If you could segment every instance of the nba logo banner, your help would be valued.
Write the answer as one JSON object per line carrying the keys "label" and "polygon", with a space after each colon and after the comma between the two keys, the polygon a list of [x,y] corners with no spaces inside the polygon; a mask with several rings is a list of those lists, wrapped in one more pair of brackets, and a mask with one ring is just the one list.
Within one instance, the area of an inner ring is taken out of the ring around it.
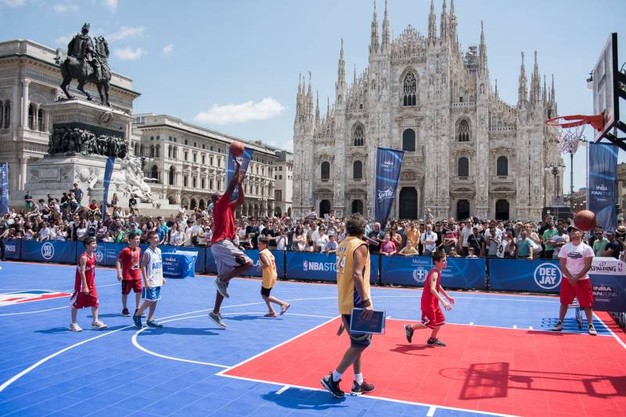
{"label": "nba logo banner", "polygon": [[618,150],[617,146],[611,144],[597,143],[590,143],[588,154],[588,173],[589,171],[587,193],[588,209],[596,214],[597,224],[605,230],[615,230],[617,226],[617,220],[616,205],[617,201],[616,194],[616,185]]}
{"label": "nba logo banner", "polygon": [[383,229],[394,201],[401,168],[403,159],[403,151],[386,148],[378,148],[377,153],[377,165],[375,191],[374,195],[375,201],[375,220],[381,223]]}
{"label": "nba logo banner", "polygon": [[8,175],[8,164],[5,162],[0,163],[0,215],[5,214],[9,212],[9,198]]}
{"label": "nba logo banner", "polygon": [[[242,155],[237,158],[241,165],[240,169],[240,173],[245,177],[250,160],[254,151],[246,147]],[[227,181],[225,187],[227,187],[231,180],[234,174],[235,168],[235,162],[232,156],[229,151],[228,162],[227,177]],[[239,191],[237,186],[233,192],[232,197],[233,201],[237,200]]]}
{"label": "nba logo banner", "polygon": [[107,208],[108,195],[111,177],[113,172],[115,161],[115,157],[108,157],[106,163],[103,182],[103,198],[101,211],[103,215],[103,218],[106,218]]}

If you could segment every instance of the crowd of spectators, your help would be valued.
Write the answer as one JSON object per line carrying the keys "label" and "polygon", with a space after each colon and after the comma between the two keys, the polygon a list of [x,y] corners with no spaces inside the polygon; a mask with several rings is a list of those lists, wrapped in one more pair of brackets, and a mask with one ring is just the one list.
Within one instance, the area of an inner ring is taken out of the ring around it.
{"label": "crowd of spectators", "polygon": [[[212,238],[212,208],[189,210],[182,208],[170,216],[144,217],[133,206],[128,211],[118,206],[118,198],[114,194],[105,217],[95,200],[82,203],[83,191],[77,184],[59,199],[52,196],[36,201],[27,193],[25,197],[25,207],[17,211],[13,209],[0,220],[0,239],[19,239],[71,241],[81,241],[91,235],[101,242],[126,242],[129,233],[134,232],[140,235],[143,242],[150,231],[158,232],[160,243],[176,246],[209,246]],[[451,257],[491,257],[495,258],[548,259],[557,258],[559,248],[568,242],[568,221],[564,219],[555,220],[550,215],[542,221],[502,221],[473,218],[458,220],[454,218],[435,219],[428,210],[422,220],[390,220],[384,227],[374,221],[368,224],[366,235],[372,253],[379,253],[383,256],[405,256],[428,255],[437,250],[443,250]],[[238,218],[235,244],[243,249],[256,249],[259,237],[270,238],[270,249],[278,250],[334,253],[345,235],[344,219],[334,217],[333,212],[320,216],[312,209],[302,220],[288,217]],[[617,258],[626,253],[626,227],[620,226],[614,231],[604,231],[598,228],[590,235],[588,241],[597,256],[611,256]]]}

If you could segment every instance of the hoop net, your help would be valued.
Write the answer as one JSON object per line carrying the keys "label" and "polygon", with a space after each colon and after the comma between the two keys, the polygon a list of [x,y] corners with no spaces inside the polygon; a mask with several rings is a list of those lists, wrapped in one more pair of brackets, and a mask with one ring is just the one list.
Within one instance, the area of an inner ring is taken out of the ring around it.
{"label": "hoop net", "polygon": [[601,130],[604,123],[604,114],[590,116],[582,115],[576,115],[558,116],[545,121],[546,125],[559,128],[559,152],[566,153],[575,154],[580,143],[584,141],[584,127],[588,124],[592,126],[595,130]]}
{"label": "hoop net", "polygon": [[566,153],[575,154],[581,142],[585,140],[584,133],[584,129],[585,125],[583,125],[572,127],[567,128],[559,127],[559,141],[558,146],[560,153]]}

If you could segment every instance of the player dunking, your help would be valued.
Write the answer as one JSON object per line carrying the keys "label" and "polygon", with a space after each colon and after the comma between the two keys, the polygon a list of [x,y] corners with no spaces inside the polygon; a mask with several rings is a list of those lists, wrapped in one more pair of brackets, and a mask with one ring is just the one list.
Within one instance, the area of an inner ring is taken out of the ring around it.
{"label": "player dunking", "polygon": [[[227,290],[229,282],[232,278],[239,276],[253,267],[253,261],[231,242],[235,238],[236,228],[234,214],[236,210],[244,201],[244,194],[242,185],[243,177],[240,173],[241,163],[235,158],[235,171],[224,194],[220,196],[217,192],[212,195],[214,226],[211,247],[211,251],[216,263],[218,273],[215,282],[217,289],[215,303],[213,311],[209,313],[209,317],[221,328],[225,329],[226,325],[223,321],[220,310],[223,299],[229,297]],[[235,189],[239,189],[236,201],[231,201]]]}
{"label": "player dunking", "polygon": [[414,325],[409,324],[405,325],[405,335],[408,342],[411,343],[414,330],[429,328],[432,330],[431,335],[427,342],[428,345],[439,346],[447,346],[436,337],[440,329],[445,323],[445,318],[439,305],[440,301],[446,310],[450,310],[454,301],[441,286],[441,274],[447,263],[446,253],[442,251],[435,251],[432,256],[434,267],[429,271],[423,291],[421,301],[422,321]]}
{"label": "player dunking", "polygon": [[91,307],[93,319],[92,328],[99,330],[107,328],[106,324],[99,320],[98,313],[99,301],[97,291],[95,284],[95,276],[96,260],[95,251],[97,246],[95,237],[87,237],[83,242],[86,251],[80,257],[75,277],[75,281],[74,292],[71,298],[71,323],[69,327],[71,331],[78,332],[83,331],[77,322],[77,310],[87,307]]}

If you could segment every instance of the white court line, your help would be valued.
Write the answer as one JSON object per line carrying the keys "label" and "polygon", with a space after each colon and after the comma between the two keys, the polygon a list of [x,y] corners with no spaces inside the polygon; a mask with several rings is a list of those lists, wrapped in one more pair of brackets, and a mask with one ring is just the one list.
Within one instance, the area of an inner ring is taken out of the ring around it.
{"label": "white court line", "polygon": [[290,385],[286,385],[284,386],[280,389],[277,391],[276,392],[277,395],[280,395],[281,394],[290,388]]}
{"label": "white court line", "polygon": [[438,407],[432,406],[431,406],[428,411],[426,415],[426,417],[433,417],[437,408]]}
{"label": "white court line", "polygon": [[[56,310],[65,309],[69,308],[69,304],[65,306],[59,307],[40,310],[30,311],[11,313],[4,313],[0,314],[0,317],[4,317],[22,315],[34,314],[52,311]],[[62,298],[58,298],[56,299],[60,299]],[[45,300],[40,300],[43,301]]]}

